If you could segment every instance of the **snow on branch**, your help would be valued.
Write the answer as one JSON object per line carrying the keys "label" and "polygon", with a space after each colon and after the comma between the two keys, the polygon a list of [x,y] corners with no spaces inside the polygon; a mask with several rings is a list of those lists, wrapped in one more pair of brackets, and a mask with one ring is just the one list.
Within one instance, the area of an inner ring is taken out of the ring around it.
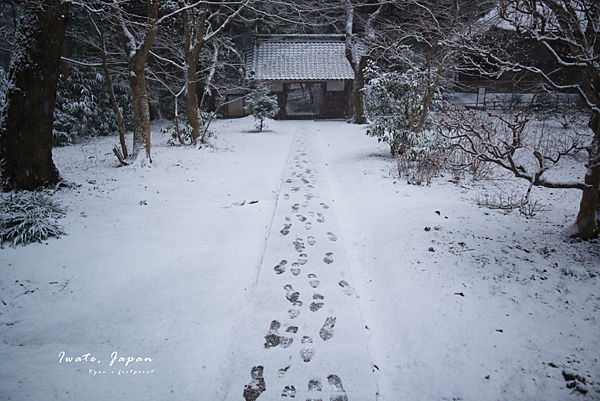
{"label": "snow on branch", "polygon": [[453,106],[442,113],[438,126],[439,134],[449,141],[451,149],[467,154],[477,161],[493,164],[511,172],[515,177],[529,181],[531,186],[539,186],[549,188],[588,190],[592,187],[584,182],[568,180],[558,181],[546,178],[545,173],[558,163],[563,156],[571,155],[584,148],[581,142],[582,138],[575,135],[567,136],[562,132],[555,132],[549,129],[532,129],[530,125],[531,117],[528,113],[520,112],[510,116],[506,115],[464,110]]}

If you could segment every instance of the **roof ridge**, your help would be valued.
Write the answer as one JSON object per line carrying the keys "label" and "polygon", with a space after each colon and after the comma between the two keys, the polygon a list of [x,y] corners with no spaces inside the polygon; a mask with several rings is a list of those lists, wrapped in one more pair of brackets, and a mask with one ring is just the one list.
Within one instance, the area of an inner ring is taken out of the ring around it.
{"label": "roof ridge", "polygon": [[345,35],[341,34],[255,34],[254,37],[256,41],[300,41],[304,40],[309,41],[327,41],[344,42],[346,37]]}

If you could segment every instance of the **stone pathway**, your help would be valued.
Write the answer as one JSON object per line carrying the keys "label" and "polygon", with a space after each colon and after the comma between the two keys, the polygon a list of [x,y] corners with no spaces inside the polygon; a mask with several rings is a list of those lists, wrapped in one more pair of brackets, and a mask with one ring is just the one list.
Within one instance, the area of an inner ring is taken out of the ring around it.
{"label": "stone pathway", "polygon": [[260,272],[251,297],[253,301],[239,336],[239,348],[235,352],[231,374],[232,380],[225,399],[252,401],[294,399],[305,401],[368,401],[376,399],[377,389],[367,348],[365,334],[337,220],[329,182],[322,157],[317,133],[310,131],[310,124],[299,122],[285,172]]}

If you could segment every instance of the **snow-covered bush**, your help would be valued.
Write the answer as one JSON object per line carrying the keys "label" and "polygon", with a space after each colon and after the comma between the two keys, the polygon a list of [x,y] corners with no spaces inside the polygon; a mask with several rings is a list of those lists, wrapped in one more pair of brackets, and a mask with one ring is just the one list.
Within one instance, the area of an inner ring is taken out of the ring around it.
{"label": "snow-covered bush", "polygon": [[[118,131],[117,120],[110,99],[106,85],[105,76],[98,71],[90,68],[75,66],[70,66],[68,79],[61,76],[58,85],[53,130],[54,144],[59,146],[72,143],[78,138],[90,136],[105,136],[110,135]],[[133,113],[130,89],[126,79],[118,74],[112,77],[115,95],[125,122],[126,128],[131,127]]]}
{"label": "snow-covered bush", "polygon": [[274,118],[279,111],[277,99],[276,95],[269,95],[269,90],[265,85],[260,85],[246,100],[246,104],[244,107],[245,111],[251,114],[256,120],[255,128],[260,132],[265,127],[264,120],[268,118]]}
{"label": "snow-covered bush", "polygon": [[13,247],[19,244],[24,246],[33,242],[39,242],[53,236],[65,235],[64,228],[57,223],[58,219],[65,217],[67,211],[61,205],[53,200],[50,196],[43,192],[35,192],[33,193],[16,193],[6,196],[0,196],[0,246],[5,242],[10,242]]}
{"label": "snow-covered bush", "polygon": [[384,72],[372,63],[365,72],[368,80],[363,91],[365,96],[365,108],[372,125],[367,131],[367,135],[377,138],[379,142],[386,142],[390,147],[391,154],[398,158],[399,175],[406,177],[410,183],[418,184],[429,183],[441,166],[444,159],[444,142],[434,129],[432,117],[427,108],[441,103],[442,98],[439,88],[431,86],[430,80],[426,72],[415,67],[411,67],[402,72],[396,71]]}
{"label": "snow-covered bush", "polygon": [[[439,88],[430,88],[430,80],[425,71],[412,67],[402,72],[396,71],[384,72],[372,63],[367,69],[365,74],[368,80],[363,91],[365,98],[365,107],[367,115],[372,122],[372,128],[367,131],[367,135],[377,137],[380,142],[388,143],[393,155],[401,154],[418,143],[423,144],[425,137],[421,133],[431,128],[432,122],[429,110],[424,109],[439,104],[442,99]],[[429,107],[426,101],[427,96],[431,96]]]}
{"label": "snow-covered bush", "polygon": [[405,145],[407,145],[404,151],[396,156],[398,166],[399,176],[406,178],[409,184],[420,185],[429,185],[434,177],[446,166],[447,151],[447,144],[434,130],[423,130],[417,135],[407,135]]}
{"label": "snow-covered bush", "polygon": [[161,129],[161,135],[169,135],[170,137],[167,142],[168,145],[173,146],[186,145],[191,143],[192,139],[192,128],[189,124],[187,120],[180,117],[177,122],[174,120],[165,127]]}
{"label": "snow-covered bush", "polygon": [[[177,121],[173,120],[169,125],[161,129],[161,135],[170,135],[170,139],[166,143],[171,146],[188,145],[192,144],[192,128],[187,119],[180,115]],[[216,133],[208,129],[208,125],[210,125],[211,117],[211,113],[200,111],[198,113],[201,126],[201,135],[206,128],[206,134],[203,136],[207,139],[214,138],[216,137]]]}

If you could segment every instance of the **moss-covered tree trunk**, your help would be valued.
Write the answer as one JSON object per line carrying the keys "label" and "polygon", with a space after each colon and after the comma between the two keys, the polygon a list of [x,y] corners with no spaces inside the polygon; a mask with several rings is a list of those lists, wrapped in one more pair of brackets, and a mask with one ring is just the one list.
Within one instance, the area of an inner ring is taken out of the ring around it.
{"label": "moss-covered tree trunk", "polygon": [[0,128],[0,142],[1,174],[5,189],[33,190],[41,186],[55,184],[59,181],[59,173],[52,160],[52,133],[57,81],[60,67],[60,59],[67,25],[68,3],[62,0],[24,1],[24,12],[19,22],[15,40],[15,49],[9,72],[10,85],[7,94],[7,101],[2,113],[2,124]]}

